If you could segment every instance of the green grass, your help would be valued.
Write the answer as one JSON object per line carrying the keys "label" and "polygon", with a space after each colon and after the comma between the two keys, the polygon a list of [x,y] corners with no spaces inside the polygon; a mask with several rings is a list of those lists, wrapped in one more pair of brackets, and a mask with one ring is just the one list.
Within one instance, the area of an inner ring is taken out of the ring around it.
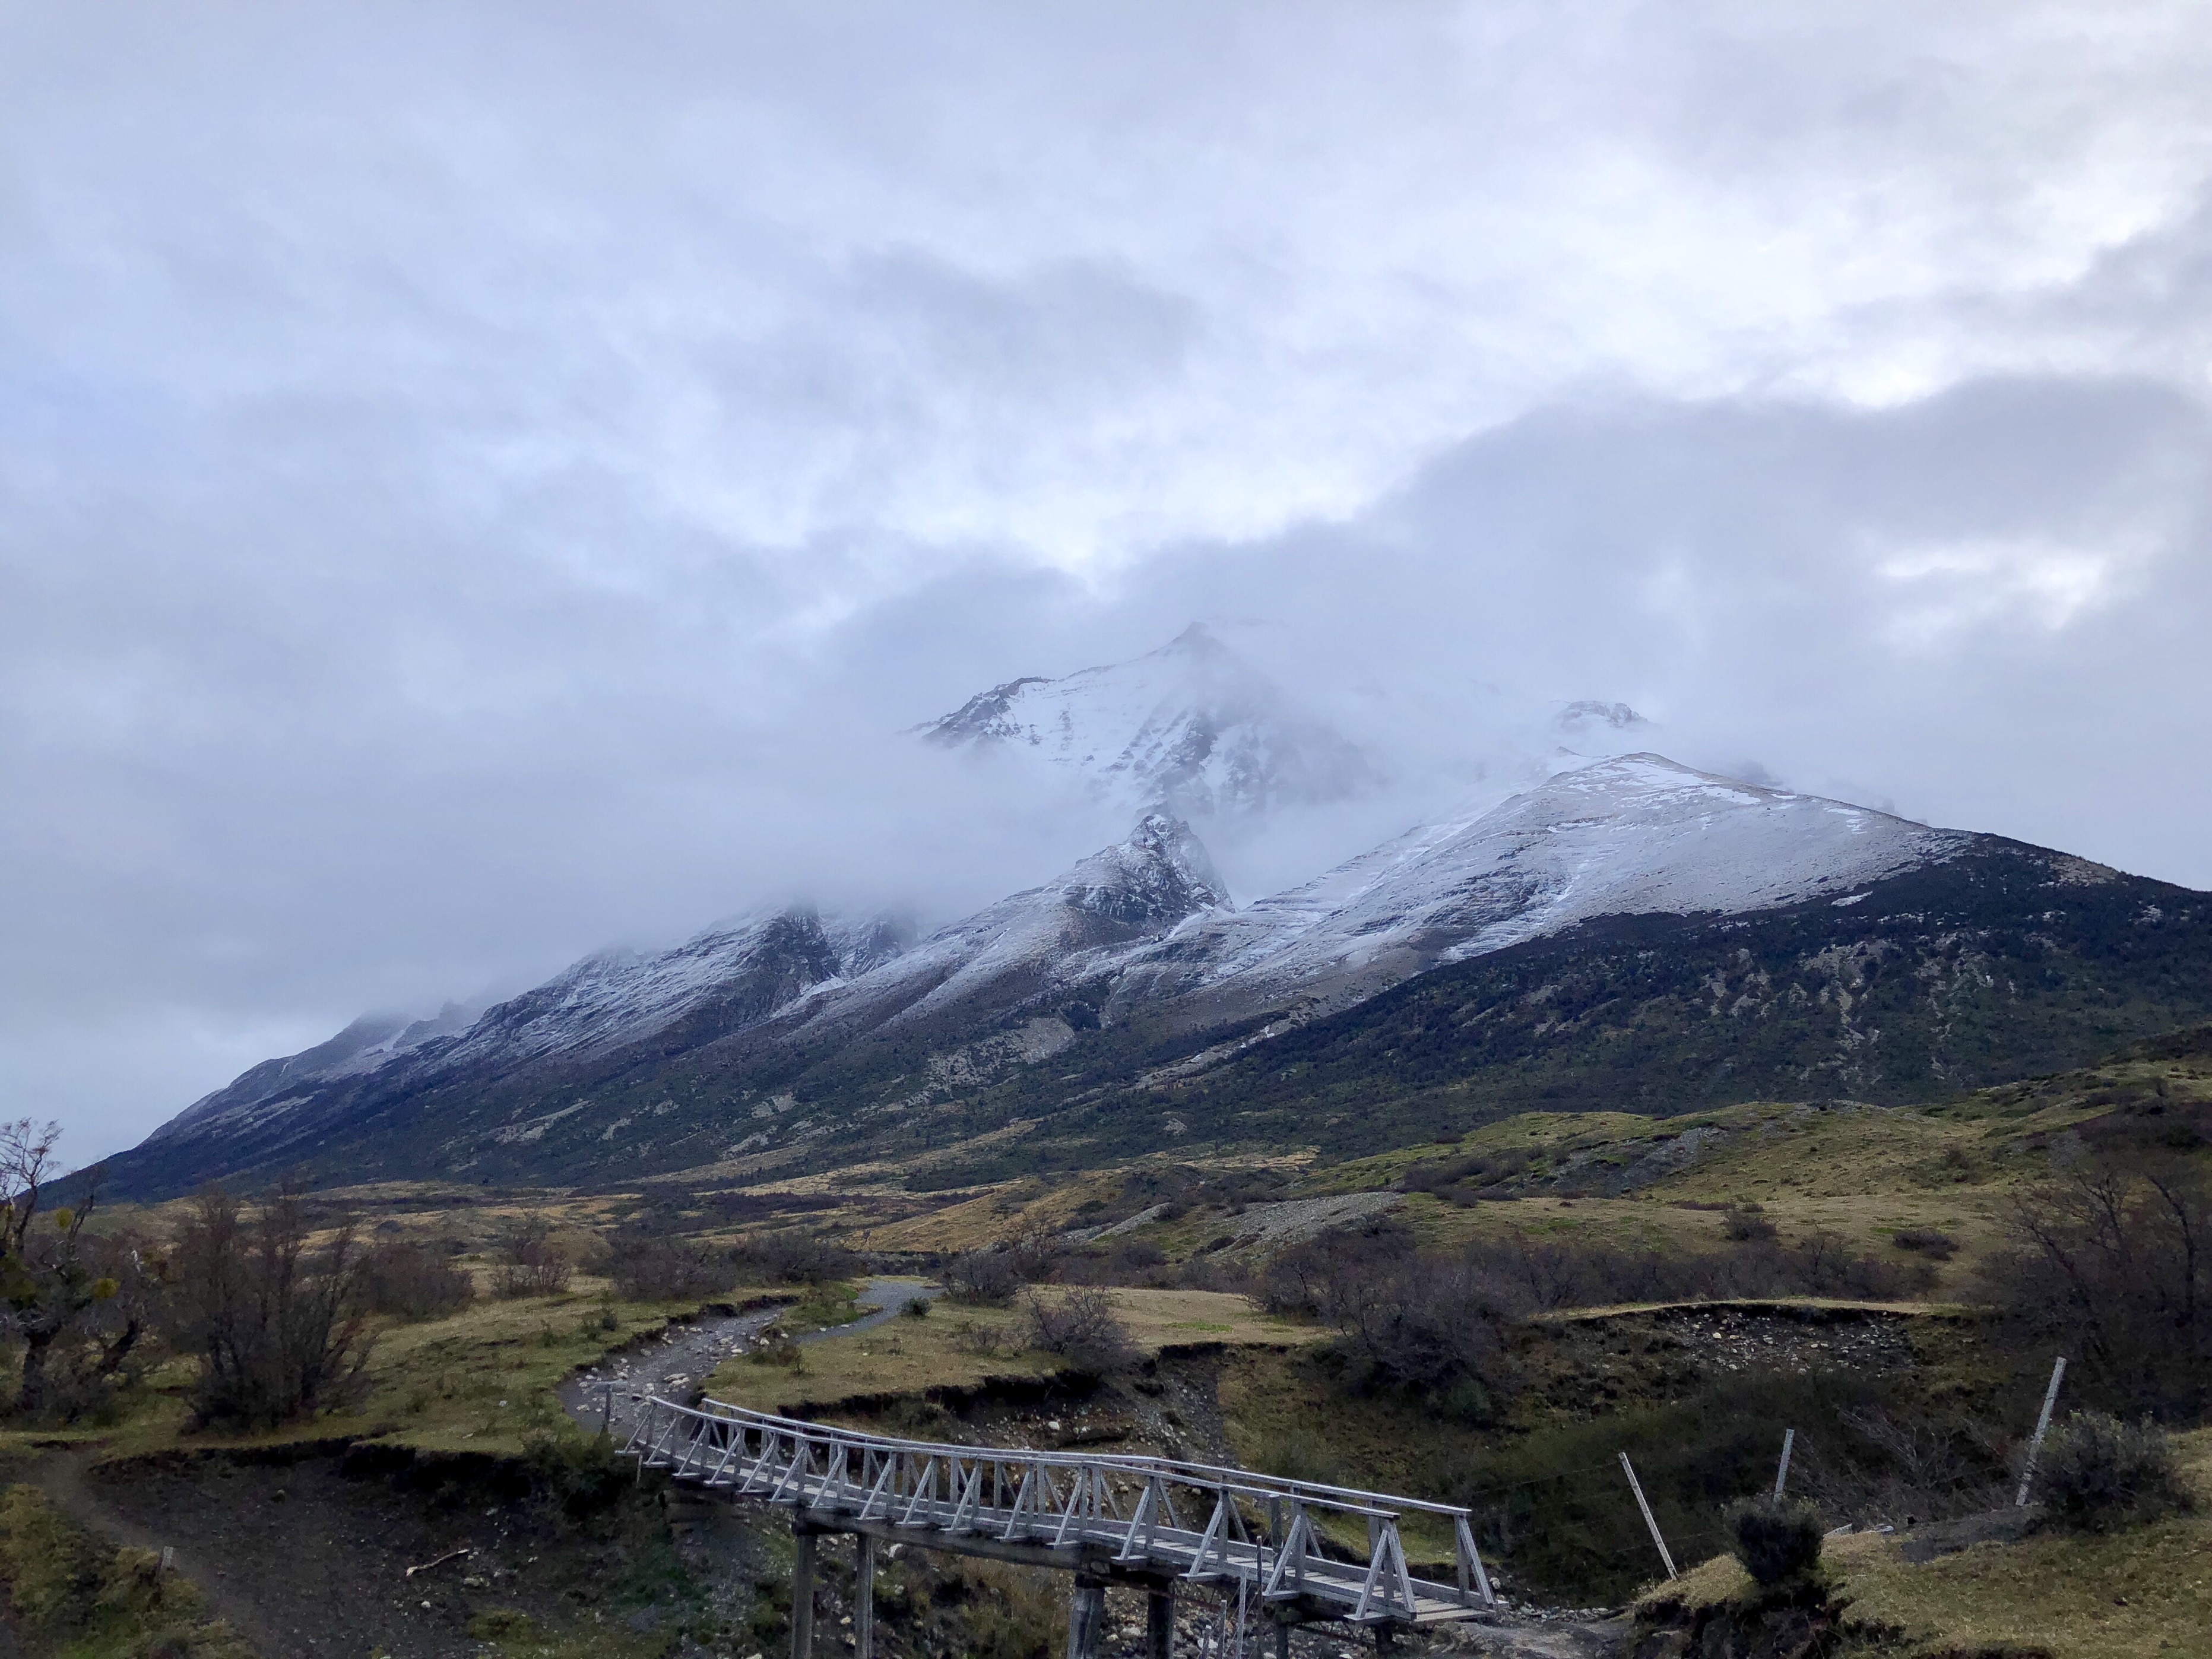
{"label": "green grass", "polygon": [[33,1486],[16,1484],[0,1494],[0,1568],[16,1629],[30,1652],[70,1659],[116,1659],[155,1652],[192,1659],[255,1659],[251,1650],[227,1626],[208,1618],[203,1596],[184,1577],[160,1571],[160,1558],[149,1551],[114,1547],[72,1525]]}

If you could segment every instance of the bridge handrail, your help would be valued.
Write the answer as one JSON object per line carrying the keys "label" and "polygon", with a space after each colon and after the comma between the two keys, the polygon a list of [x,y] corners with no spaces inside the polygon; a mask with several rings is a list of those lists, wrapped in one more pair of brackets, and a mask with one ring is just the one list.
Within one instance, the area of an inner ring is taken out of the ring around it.
{"label": "bridge handrail", "polygon": [[788,1418],[705,1397],[700,1403],[712,1413],[652,1395],[651,1403],[712,1420],[746,1422],[767,1428],[878,1449],[966,1457],[998,1455],[1006,1461],[1041,1462],[1060,1468],[1105,1465],[1131,1472],[1160,1475],[1207,1487],[1231,1486],[1243,1495],[1294,1498],[1360,1514],[1392,1516],[1408,1510],[1470,1522],[1473,1510],[1389,1494],[1268,1475],[1260,1472],[1150,1456],[983,1447],[908,1439]]}

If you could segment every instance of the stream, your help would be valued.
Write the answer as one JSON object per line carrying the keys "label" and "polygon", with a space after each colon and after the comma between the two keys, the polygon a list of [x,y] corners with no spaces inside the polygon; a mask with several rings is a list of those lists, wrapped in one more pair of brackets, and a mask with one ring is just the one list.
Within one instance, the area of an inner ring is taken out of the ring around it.
{"label": "stream", "polygon": [[[716,1369],[754,1346],[761,1334],[789,1310],[778,1305],[734,1315],[708,1315],[671,1328],[653,1341],[621,1350],[560,1382],[556,1391],[565,1409],[580,1426],[594,1432],[604,1426],[618,1443],[628,1437],[647,1397],[681,1398],[695,1388],[702,1388]],[[872,1278],[863,1281],[856,1297],[860,1305],[872,1310],[856,1321],[793,1337],[800,1346],[866,1330],[897,1316],[908,1300],[936,1298],[942,1290],[910,1279]]]}

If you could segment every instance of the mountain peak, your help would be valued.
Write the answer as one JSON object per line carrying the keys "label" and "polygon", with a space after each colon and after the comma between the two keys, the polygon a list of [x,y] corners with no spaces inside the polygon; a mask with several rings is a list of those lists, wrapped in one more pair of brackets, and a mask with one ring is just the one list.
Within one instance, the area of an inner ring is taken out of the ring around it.
{"label": "mountain peak", "polygon": [[1256,816],[1277,806],[1321,804],[1361,793],[1375,781],[1374,769],[1355,745],[1326,724],[1298,710],[1286,693],[1200,623],[1194,623],[1165,645],[1129,661],[1085,669],[1057,679],[1030,676],[1004,682],[915,732],[937,746],[994,755],[1079,785],[1097,800],[1118,803],[1139,814],[1158,807],[1183,817]]}

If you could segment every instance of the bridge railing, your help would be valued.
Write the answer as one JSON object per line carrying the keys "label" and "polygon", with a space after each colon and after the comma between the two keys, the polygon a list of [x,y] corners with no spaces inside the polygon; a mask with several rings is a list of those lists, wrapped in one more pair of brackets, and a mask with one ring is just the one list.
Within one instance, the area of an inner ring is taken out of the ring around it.
{"label": "bridge railing", "polygon": [[[646,1402],[624,1453],[684,1482],[792,1508],[820,1522],[926,1534],[916,1540],[954,1550],[991,1542],[1090,1557],[1136,1572],[1233,1588],[1269,1601],[1297,1603],[1318,1615],[1368,1624],[1431,1625],[1497,1605],[1464,1508],[1234,1469],[1151,1457],[968,1446],[880,1436],[787,1419],[708,1400],[690,1407],[653,1396]],[[1435,1517],[1454,1536],[1455,1583],[1413,1574],[1398,1524],[1408,1512]]]}

